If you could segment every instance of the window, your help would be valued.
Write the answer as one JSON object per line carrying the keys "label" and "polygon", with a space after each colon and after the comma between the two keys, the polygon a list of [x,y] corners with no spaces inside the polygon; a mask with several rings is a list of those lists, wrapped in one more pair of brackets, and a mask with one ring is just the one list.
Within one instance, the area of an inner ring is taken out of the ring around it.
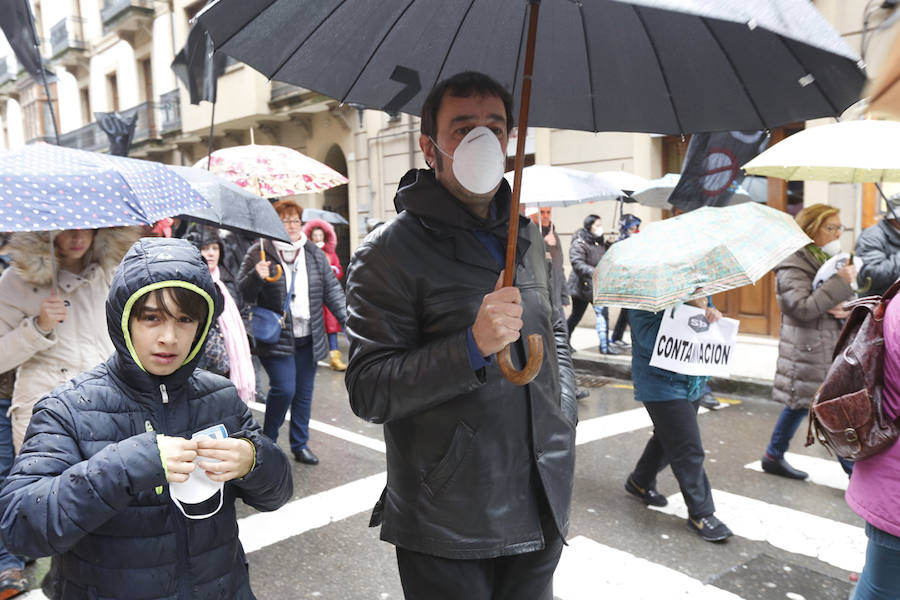
{"label": "window", "polygon": [[118,85],[116,72],[106,75],[107,85],[107,90],[108,110],[114,112],[118,112],[120,107],[119,106]]}

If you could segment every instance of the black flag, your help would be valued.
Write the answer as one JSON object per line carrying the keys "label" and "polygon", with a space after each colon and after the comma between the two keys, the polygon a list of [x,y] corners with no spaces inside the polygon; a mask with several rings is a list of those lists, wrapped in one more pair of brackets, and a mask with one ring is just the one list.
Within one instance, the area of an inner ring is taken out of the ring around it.
{"label": "black flag", "polygon": [[33,24],[33,18],[28,0],[0,0],[0,25],[20,65],[37,80],[41,81],[42,73],[50,80],[56,79],[52,73],[43,68],[40,54],[37,46]]}
{"label": "black flag", "polygon": [[134,134],[137,117],[137,113],[125,120],[117,113],[113,112],[107,113],[95,112],[94,115],[97,122],[101,129],[107,134],[109,141],[109,154],[119,156],[127,156]]}
{"label": "black flag", "polygon": [[177,54],[171,66],[176,75],[188,89],[191,104],[199,104],[203,99],[215,104],[217,93],[217,79],[225,70],[227,58],[224,54],[214,52],[214,45],[205,28],[198,21],[191,28],[184,48]]}
{"label": "black flag", "polygon": [[728,204],[734,192],[746,176],[740,167],[758,154],[766,147],[769,138],[764,131],[733,131],[729,132],[699,133],[692,136],[688,146],[679,182],[668,198],[669,203],[685,212],[704,206],[724,206]]}

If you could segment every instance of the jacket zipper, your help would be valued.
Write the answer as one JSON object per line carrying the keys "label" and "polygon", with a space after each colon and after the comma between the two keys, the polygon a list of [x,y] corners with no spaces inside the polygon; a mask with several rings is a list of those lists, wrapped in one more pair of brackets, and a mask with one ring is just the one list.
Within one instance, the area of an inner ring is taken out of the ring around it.
{"label": "jacket zipper", "polygon": [[[189,568],[188,543],[187,539],[188,533],[185,520],[175,507],[173,502],[169,502],[169,510],[174,527],[176,540],[176,551],[177,557],[175,577],[177,598],[187,600],[191,598],[191,585],[189,577]],[[169,420],[169,397],[165,384],[160,384],[159,388],[163,406],[163,419],[166,433],[171,431]]]}

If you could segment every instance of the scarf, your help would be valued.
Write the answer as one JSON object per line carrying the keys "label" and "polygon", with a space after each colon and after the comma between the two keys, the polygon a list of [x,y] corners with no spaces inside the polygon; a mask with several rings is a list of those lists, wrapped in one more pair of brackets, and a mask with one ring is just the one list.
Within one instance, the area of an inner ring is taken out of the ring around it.
{"label": "scarf", "polygon": [[255,388],[256,384],[248,338],[239,311],[235,302],[220,278],[220,272],[218,266],[211,271],[212,279],[218,287],[224,299],[224,309],[217,322],[224,340],[229,360],[229,378],[237,389],[240,397],[246,403],[255,400]]}

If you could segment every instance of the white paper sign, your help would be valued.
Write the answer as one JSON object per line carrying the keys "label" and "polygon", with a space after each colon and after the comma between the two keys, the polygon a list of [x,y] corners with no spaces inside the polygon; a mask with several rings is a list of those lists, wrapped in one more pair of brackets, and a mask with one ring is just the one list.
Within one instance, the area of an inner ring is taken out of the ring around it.
{"label": "white paper sign", "polygon": [[728,377],[739,325],[739,321],[727,318],[711,323],[706,320],[704,310],[693,306],[681,304],[666,310],[653,349],[650,364],[652,366],[687,375]]}

